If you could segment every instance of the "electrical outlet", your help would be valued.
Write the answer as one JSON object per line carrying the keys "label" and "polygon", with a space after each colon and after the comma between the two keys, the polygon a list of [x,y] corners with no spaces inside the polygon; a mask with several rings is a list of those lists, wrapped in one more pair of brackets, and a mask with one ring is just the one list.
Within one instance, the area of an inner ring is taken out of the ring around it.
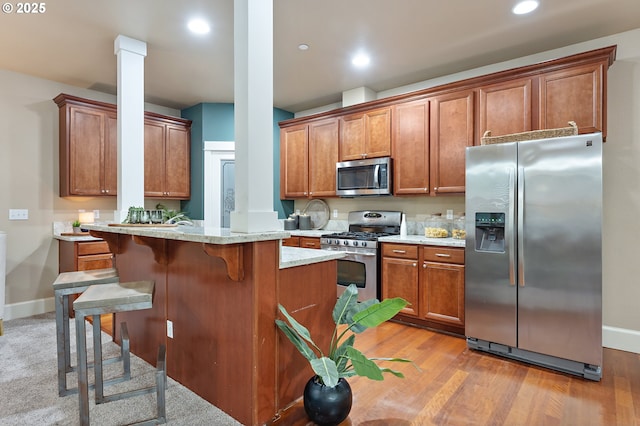
{"label": "electrical outlet", "polygon": [[173,338],[173,325],[172,321],[168,320],[167,321],[167,335],[169,338]]}
{"label": "electrical outlet", "polygon": [[334,209],[333,212],[333,218],[337,218],[338,216],[338,209]]}
{"label": "electrical outlet", "polygon": [[93,210],[94,214],[94,219],[98,219],[100,216],[100,211],[98,210]]}
{"label": "electrical outlet", "polygon": [[9,209],[9,220],[28,220],[28,209]]}

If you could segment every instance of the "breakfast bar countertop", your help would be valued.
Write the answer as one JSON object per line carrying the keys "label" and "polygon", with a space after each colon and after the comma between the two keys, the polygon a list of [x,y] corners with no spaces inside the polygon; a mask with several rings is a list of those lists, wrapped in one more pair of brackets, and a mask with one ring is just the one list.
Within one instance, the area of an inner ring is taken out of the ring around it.
{"label": "breakfast bar countertop", "polygon": [[214,244],[234,244],[273,240],[278,240],[289,237],[290,233],[286,231],[273,231],[242,233],[231,232],[228,228],[201,227],[180,225],[175,227],[144,227],[124,226],[97,224],[88,224],[83,226],[91,231],[97,231],[165,239]]}

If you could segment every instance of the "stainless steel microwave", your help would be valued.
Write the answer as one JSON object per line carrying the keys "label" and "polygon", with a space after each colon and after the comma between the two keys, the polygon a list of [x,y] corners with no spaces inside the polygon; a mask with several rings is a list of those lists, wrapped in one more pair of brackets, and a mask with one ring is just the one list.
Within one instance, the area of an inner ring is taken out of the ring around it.
{"label": "stainless steel microwave", "polygon": [[390,157],[384,157],[382,158],[377,158],[340,162],[336,163],[336,195],[344,197],[349,197],[375,195],[392,195],[392,161]]}

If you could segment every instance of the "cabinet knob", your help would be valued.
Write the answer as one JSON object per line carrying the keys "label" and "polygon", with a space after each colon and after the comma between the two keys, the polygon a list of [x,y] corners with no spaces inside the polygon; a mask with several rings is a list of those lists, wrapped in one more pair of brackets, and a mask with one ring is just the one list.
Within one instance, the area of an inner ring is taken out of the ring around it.
{"label": "cabinet knob", "polygon": [[414,262],[412,265],[414,267],[418,266],[416,265],[418,264]]}
{"label": "cabinet knob", "polygon": [[425,269],[427,268],[427,264],[425,263],[424,262],[422,266],[424,270]]}

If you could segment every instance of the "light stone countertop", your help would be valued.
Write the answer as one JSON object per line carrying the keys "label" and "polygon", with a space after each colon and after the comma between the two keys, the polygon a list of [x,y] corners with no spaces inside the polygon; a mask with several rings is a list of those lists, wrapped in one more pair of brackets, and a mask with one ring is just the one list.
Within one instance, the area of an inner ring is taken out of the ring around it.
{"label": "light stone countertop", "polygon": [[53,237],[58,240],[74,242],[77,241],[103,241],[100,239],[89,235],[77,236],[65,236],[57,234],[54,234]]}
{"label": "light stone countertop", "polygon": [[322,235],[334,233],[339,231],[317,230],[301,230],[297,229],[295,230],[289,230],[285,232],[291,232],[291,236],[314,237],[321,237]]}
{"label": "light stone countertop", "polygon": [[387,243],[418,244],[419,245],[444,246],[451,247],[465,247],[465,239],[443,238],[429,238],[419,235],[408,235],[403,238],[399,236],[388,236],[379,238],[378,242]]}
{"label": "light stone countertop", "polygon": [[122,234],[195,242],[214,244],[229,244],[246,243],[259,241],[278,240],[289,237],[291,234],[287,231],[273,231],[246,233],[240,233],[232,232],[227,228],[220,228],[189,226],[165,227],[136,227],[114,226],[91,224],[87,224],[82,227],[91,230]]}
{"label": "light stone countertop", "polygon": [[282,269],[322,262],[341,258],[345,256],[344,252],[324,250],[310,249],[282,246],[280,253],[280,269]]}

